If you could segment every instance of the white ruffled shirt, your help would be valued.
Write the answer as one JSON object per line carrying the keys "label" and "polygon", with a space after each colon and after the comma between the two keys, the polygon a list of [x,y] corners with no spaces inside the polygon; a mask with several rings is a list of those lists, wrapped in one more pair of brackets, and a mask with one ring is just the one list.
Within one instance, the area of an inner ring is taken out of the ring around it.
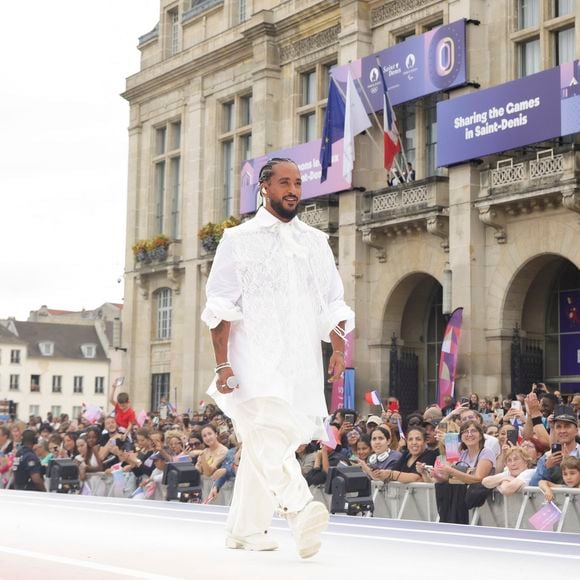
{"label": "white ruffled shirt", "polygon": [[252,398],[275,397],[288,402],[295,411],[313,420],[319,425],[327,413],[323,387],[325,378],[322,362],[321,340],[330,342],[330,333],[339,322],[344,321],[346,334],[354,328],[354,312],[345,304],[343,287],[326,234],[302,222],[296,217],[289,222],[283,222],[261,207],[254,218],[237,227],[226,229],[217,250],[206,288],[207,302],[201,318],[211,330],[223,320],[231,322],[228,350],[229,360],[241,387],[229,395],[220,395],[213,381],[208,392],[228,415],[235,419],[235,406]]}

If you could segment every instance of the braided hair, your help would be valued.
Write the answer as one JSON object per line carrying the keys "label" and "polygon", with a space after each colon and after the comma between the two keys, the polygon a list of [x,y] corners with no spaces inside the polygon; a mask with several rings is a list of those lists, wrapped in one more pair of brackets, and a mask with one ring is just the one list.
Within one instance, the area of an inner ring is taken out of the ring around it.
{"label": "braided hair", "polygon": [[273,168],[277,165],[283,163],[291,163],[296,165],[295,161],[289,158],[276,158],[269,159],[265,165],[261,169],[259,175],[259,184],[270,181],[273,173]]}

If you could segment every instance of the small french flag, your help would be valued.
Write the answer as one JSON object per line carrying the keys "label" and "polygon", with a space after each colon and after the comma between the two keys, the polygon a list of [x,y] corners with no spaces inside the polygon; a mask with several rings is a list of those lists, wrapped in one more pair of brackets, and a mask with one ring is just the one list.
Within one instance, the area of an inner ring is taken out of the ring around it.
{"label": "small french flag", "polygon": [[365,398],[366,402],[370,405],[381,405],[381,400],[379,392],[375,390],[365,393]]}

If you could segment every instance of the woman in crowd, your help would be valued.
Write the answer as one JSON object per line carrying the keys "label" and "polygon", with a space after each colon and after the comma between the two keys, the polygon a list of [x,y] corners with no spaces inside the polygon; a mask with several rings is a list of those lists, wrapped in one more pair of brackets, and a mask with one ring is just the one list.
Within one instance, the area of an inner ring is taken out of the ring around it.
{"label": "woman in crowd", "polygon": [[72,459],[78,455],[78,452],[76,444],[77,438],[77,434],[70,432],[63,435],[63,449],[67,456]]}
{"label": "woman in crowd", "polygon": [[87,450],[85,458],[86,468],[86,473],[94,473],[103,471],[103,465],[99,455],[100,448],[98,444],[99,436],[99,430],[95,427],[89,427],[86,432],[85,440],[87,446]]}
{"label": "woman in crowd", "polygon": [[200,455],[198,461],[197,465],[203,476],[212,476],[215,470],[219,468],[227,452],[227,448],[223,445],[219,443],[217,430],[211,423],[203,427],[201,434],[203,441],[206,447]]}
{"label": "woman in crowd", "polygon": [[468,402],[469,409],[478,411],[479,409],[479,402],[480,398],[478,394],[476,393],[472,393],[469,398],[469,404]]}
{"label": "woman in crowd", "polygon": [[356,456],[357,444],[361,436],[360,432],[356,429],[353,429],[348,432],[346,437],[348,446],[344,451],[347,458],[351,458]]}
{"label": "woman in crowd", "polygon": [[300,465],[302,474],[305,478],[314,466],[315,462],[317,449],[314,443],[309,444],[304,444],[300,445],[296,451],[296,457]]}
{"label": "woman in crowd", "polygon": [[367,463],[368,459],[372,452],[371,444],[369,435],[362,435],[357,443],[356,454],[357,459],[353,461],[356,465],[359,462]]}
{"label": "woman in crowd", "polygon": [[126,471],[132,471],[138,483],[145,478],[149,478],[154,468],[153,461],[151,457],[155,451],[153,442],[149,430],[145,428],[139,428],[135,433],[137,452],[121,452],[121,458],[126,465],[122,468]]}
{"label": "woman in crowd", "polygon": [[513,432],[517,430],[511,423],[507,423],[502,425],[498,433],[498,440],[501,448],[501,452],[497,459],[496,471],[499,472],[503,471],[505,464],[505,459],[507,451],[513,447],[514,447],[514,444],[508,440],[508,432]]}
{"label": "woman in crowd", "polygon": [[[441,522],[469,524],[469,509],[466,499],[467,491],[465,486],[456,484],[477,484],[494,471],[496,463],[496,458],[493,452],[484,446],[485,441],[483,430],[478,421],[470,420],[461,425],[459,433],[460,443],[459,447],[460,453],[459,460],[454,464],[445,463],[433,469],[431,476],[436,480],[436,499]],[[452,479],[454,484],[449,484]]]}
{"label": "woman in crowd", "polygon": [[524,487],[528,486],[536,469],[530,469],[531,461],[529,456],[523,448],[519,447],[513,447],[506,452],[505,457],[506,468],[503,471],[494,475],[489,475],[482,480],[482,484],[489,489],[496,489],[505,496],[513,495]]}
{"label": "woman in crowd", "polygon": [[213,486],[213,481],[212,476],[216,470],[220,467],[226,455],[228,450],[224,445],[219,442],[217,430],[213,424],[209,424],[204,426],[201,432],[203,441],[206,447],[199,456],[196,466],[201,473],[202,485],[202,498],[207,498]]}
{"label": "woman in crowd", "polygon": [[410,483],[420,481],[425,465],[433,465],[438,453],[427,449],[425,430],[422,427],[414,426],[409,428],[406,439],[407,443],[406,449],[402,452],[402,457],[395,463],[391,469],[384,469],[385,478],[384,481],[397,481],[401,483]]}
{"label": "woman in crowd", "polygon": [[376,427],[371,433],[371,447],[373,452],[369,457],[367,463],[360,463],[361,468],[373,479],[383,481],[387,476],[386,470],[392,467],[402,456],[400,452],[392,449],[390,446],[392,439],[391,430],[387,425]]}
{"label": "woman in crowd", "polygon": [[499,433],[499,429],[497,425],[495,424],[491,424],[486,427],[485,433],[490,436],[497,438]]}

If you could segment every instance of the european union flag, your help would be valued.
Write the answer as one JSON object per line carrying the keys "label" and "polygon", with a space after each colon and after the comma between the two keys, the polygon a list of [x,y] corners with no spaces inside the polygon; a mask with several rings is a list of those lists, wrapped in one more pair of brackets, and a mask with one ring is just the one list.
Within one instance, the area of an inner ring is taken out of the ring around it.
{"label": "european union flag", "polygon": [[330,78],[329,89],[322,140],[320,156],[320,163],[322,168],[321,177],[321,183],[327,179],[327,173],[328,167],[332,165],[332,144],[344,137],[345,108],[345,104],[333,79]]}

